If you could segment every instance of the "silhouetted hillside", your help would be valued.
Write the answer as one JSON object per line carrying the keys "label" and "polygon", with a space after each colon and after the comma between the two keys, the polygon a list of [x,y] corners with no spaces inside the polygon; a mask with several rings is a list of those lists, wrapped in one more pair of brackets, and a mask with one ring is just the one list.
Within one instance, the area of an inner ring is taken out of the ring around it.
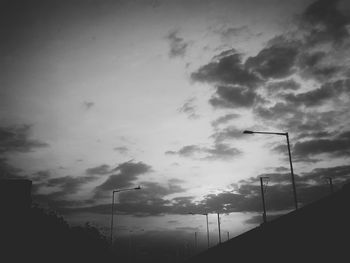
{"label": "silhouetted hillside", "polygon": [[329,262],[349,262],[349,252],[348,243],[350,236],[350,184],[346,184],[342,189],[330,196],[313,203],[251,230],[209,250],[189,260],[188,263],[197,263],[225,261],[236,262],[240,263],[245,262],[306,262],[310,263]]}

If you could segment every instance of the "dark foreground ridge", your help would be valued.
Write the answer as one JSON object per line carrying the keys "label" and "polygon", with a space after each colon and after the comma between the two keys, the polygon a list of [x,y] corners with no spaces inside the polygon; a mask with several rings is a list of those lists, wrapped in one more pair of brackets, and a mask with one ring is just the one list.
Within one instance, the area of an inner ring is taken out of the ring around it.
{"label": "dark foreground ridge", "polygon": [[350,250],[349,246],[350,232],[350,184],[345,184],[342,189],[329,196],[289,213],[274,220],[261,225],[230,240],[222,244],[212,248],[188,260],[187,263],[224,262],[234,262],[238,263],[251,262],[267,262],[272,263],[299,262],[315,263],[324,262],[350,262]]}

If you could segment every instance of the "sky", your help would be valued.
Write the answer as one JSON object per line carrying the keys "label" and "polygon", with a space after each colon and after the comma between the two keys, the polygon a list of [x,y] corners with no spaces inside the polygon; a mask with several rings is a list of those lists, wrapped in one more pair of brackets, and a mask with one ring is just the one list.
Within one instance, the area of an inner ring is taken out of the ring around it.
{"label": "sky", "polygon": [[108,236],[110,230],[112,190],[141,186],[141,190],[116,193],[114,232],[117,237],[131,235],[180,237],[184,240],[192,240],[194,232],[198,232],[201,242],[205,244],[206,222],[203,213],[208,213],[212,246],[218,242],[216,214],[220,212],[222,235],[229,232],[231,238],[262,223],[259,177],[266,176],[266,205],[269,219],[294,208],[287,145],[285,136],[254,134],[243,134],[243,130],[289,132],[298,203],[302,206],[329,194],[328,177],[332,177],[336,189],[349,179],[350,133],[350,5],[348,1],[313,0],[233,0],[229,1],[199,0],[99,1],[95,0],[59,1],[0,1],[0,59],[0,177],[5,178],[26,178],[32,180],[32,201],[56,211],[72,224],[81,224],[88,221],[100,227]]}

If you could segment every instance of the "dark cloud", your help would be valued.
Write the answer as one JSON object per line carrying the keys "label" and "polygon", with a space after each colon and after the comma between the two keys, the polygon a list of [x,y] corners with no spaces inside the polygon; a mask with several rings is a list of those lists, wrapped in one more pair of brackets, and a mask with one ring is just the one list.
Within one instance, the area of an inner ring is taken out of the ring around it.
{"label": "dark cloud", "polygon": [[269,95],[275,94],[283,92],[290,90],[292,90],[294,91],[299,89],[301,85],[298,83],[293,79],[289,79],[289,80],[280,81],[270,82],[266,87],[267,90]]}
{"label": "dark cloud", "polygon": [[290,169],[282,166],[280,167],[276,167],[275,170],[277,173],[285,172],[289,170]]}
{"label": "dark cloud", "polygon": [[236,148],[235,148],[223,143],[217,143],[211,148],[206,148],[205,151],[209,154],[205,157],[203,158],[206,160],[228,160],[236,157],[242,153],[241,151]]}
{"label": "dark cloud", "polygon": [[227,114],[223,116],[218,118],[210,123],[214,127],[216,127],[222,124],[225,124],[231,120],[239,118],[241,116],[240,114],[232,113],[231,114]]}
{"label": "dark cloud", "polygon": [[302,105],[307,107],[311,107],[323,105],[327,101],[331,100],[340,96],[343,92],[348,91],[350,84],[350,79],[341,79],[343,80],[338,80],[334,82],[329,82],[324,84],[319,88],[303,93],[295,94],[290,93],[281,95],[284,100],[291,105],[298,106]]}
{"label": "dark cloud", "polygon": [[235,148],[223,143],[216,143],[211,147],[203,147],[196,145],[190,145],[182,147],[180,150],[176,151],[167,151],[166,154],[170,154],[177,155],[184,157],[188,157],[197,158],[201,160],[226,160],[234,158],[242,153],[241,152],[241,151],[236,148]]}
{"label": "dark cloud", "polygon": [[46,180],[50,178],[51,176],[50,171],[48,170],[42,170],[44,171],[39,171],[33,174],[31,177],[32,180],[38,182],[36,181],[41,181],[41,182]]}
{"label": "dark cloud", "polygon": [[[291,181],[291,177],[290,170],[288,169],[286,169],[284,173],[279,172],[269,173],[260,174],[259,176],[255,177],[251,177],[247,179],[242,180],[238,183],[245,185],[261,184],[260,183],[260,177],[266,177],[270,183],[275,183],[273,184],[279,183],[277,184],[286,183],[290,183]],[[302,178],[298,175],[296,174],[294,175],[295,181],[301,181]]]}
{"label": "dark cloud", "polygon": [[253,109],[255,115],[263,119],[276,121],[277,120],[293,120],[299,118],[302,113],[302,112],[298,111],[294,106],[286,103],[280,102],[278,102],[272,106],[269,107],[259,106]]}
{"label": "dark cloud", "polygon": [[100,165],[96,167],[86,169],[86,174],[91,175],[102,175],[107,174],[111,172],[111,168],[110,166],[106,164],[101,164],[103,165]]}
{"label": "dark cloud", "polygon": [[247,108],[251,107],[259,102],[263,102],[264,101],[261,96],[254,91],[254,90],[243,87],[235,86],[236,87],[226,86],[218,86],[214,95],[209,101],[212,106],[216,108]]}
{"label": "dark cloud", "polygon": [[110,175],[108,179],[105,182],[95,188],[98,194],[99,193],[125,187],[130,187],[133,181],[135,181],[141,175],[147,173],[151,171],[151,166],[141,162],[136,163],[132,161],[128,161],[119,165],[110,172],[117,172],[116,174]]}
{"label": "dark cloud", "polygon": [[[294,207],[290,173],[287,168],[283,169],[278,166],[275,170],[281,170],[285,171],[281,173],[276,172],[263,174],[243,180],[233,185],[233,190],[204,196],[202,200],[198,202],[194,202],[194,196],[181,196],[170,199],[165,198],[171,194],[187,192],[181,185],[182,181],[177,179],[169,180],[167,184],[160,184],[156,182],[141,182],[142,189],[137,191],[128,191],[119,193],[119,201],[115,203],[118,213],[128,214],[136,216],[143,216],[171,214],[187,214],[191,213],[198,214],[206,213],[255,212],[261,212],[260,176],[268,177],[267,186],[265,194],[266,207],[269,214],[280,214],[291,209]],[[350,180],[350,165],[323,168],[318,168],[301,175],[295,174],[298,200],[302,206],[330,194],[330,187],[325,179],[330,176],[333,177],[334,187],[337,191],[343,184]],[[54,203],[64,214],[87,212],[101,214],[110,214],[110,203],[94,206],[83,206],[80,202],[80,207],[70,208],[70,206],[79,204],[76,202],[70,202],[62,200]]]}
{"label": "dark cloud", "polygon": [[[171,201],[164,198],[170,194],[181,193],[187,190],[181,187],[178,180],[169,180],[167,184],[163,185],[156,182],[140,182],[141,190],[135,191],[126,191],[118,194],[118,202],[116,202],[116,210],[120,213],[130,214],[135,216],[139,216],[162,215],[166,213],[175,213],[186,214],[185,209],[188,213],[189,209],[181,205],[181,209],[176,209],[176,206],[172,205]],[[110,214],[110,204],[111,203],[93,206],[89,206],[73,209],[68,207],[60,209],[66,213],[77,213],[86,212],[102,214]],[[189,200],[192,200],[193,197],[185,197]],[[190,205],[190,202],[186,203]]]}
{"label": "dark cloud", "polygon": [[71,176],[66,176],[62,177],[54,178],[48,180],[47,179],[46,186],[51,187],[59,187],[60,191],[59,192],[63,195],[73,194],[77,192],[81,187],[81,186],[85,184],[96,180],[97,178],[94,176],[79,176],[75,177]]}
{"label": "dark cloud", "polygon": [[[33,203],[40,205],[42,207],[46,207],[55,211],[62,215],[68,215],[67,211],[72,211],[77,208],[86,206],[89,203],[85,201],[87,200],[68,199],[66,198],[65,193],[66,192],[60,191],[47,194],[41,194],[35,191],[32,194]],[[37,184],[33,184],[34,190],[38,189],[37,188]]]}
{"label": "dark cloud", "polygon": [[167,151],[166,154],[177,154],[181,156],[186,157],[193,156],[195,153],[200,152],[201,152],[201,147],[200,147],[196,145],[189,145],[182,147],[180,150],[176,151]]}
{"label": "dark cloud", "polygon": [[[349,41],[350,13],[343,10],[349,10],[349,3],[342,1],[319,0],[309,5],[296,20],[295,28],[269,40],[265,46],[254,56],[250,56],[244,61],[243,56],[234,49],[223,51],[192,74],[192,80],[212,84],[215,91],[209,103],[216,108],[237,109],[251,109],[254,119],[264,126],[278,130],[287,131],[294,135],[291,139],[306,140],[296,146],[300,154],[294,158],[298,161],[319,161],[312,157],[312,153],[307,156],[301,152],[313,149],[318,154],[322,152],[333,152],[332,156],[340,155],[347,156],[348,152],[347,144],[343,145],[344,139],[334,140],[331,128],[341,130],[346,129],[349,116],[347,106],[349,102],[349,63],[346,59]],[[216,135],[218,140],[226,138],[224,131],[218,131]],[[231,30],[234,34],[241,31],[237,28]],[[316,150],[316,145],[319,141],[319,150]]]}
{"label": "dark cloud", "polygon": [[114,150],[119,152],[121,154],[125,154],[130,150],[128,148],[124,146],[119,146],[121,147],[115,147]]}
{"label": "dark cloud", "polygon": [[337,186],[339,190],[339,185],[340,185],[344,182],[348,181],[350,178],[350,165],[343,165],[341,166],[330,167],[324,168],[316,168],[311,171],[312,172],[305,173],[303,174],[304,178],[317,181],[320,182],[324,182],[324,178],[331,177],[336,184],[340,184]]}
{"label": "dark cloud", "polygon": [[261,82],[259,78],[253,73],[246,69],[242,61],[242,55],[238,53],[233,49],[224,52],[213,58],[213,61],[208,64],[201,67],[195,72],[191,74],[191,78],[196,81],[205,82],[222,85],[237,85],[241,86],[254,87]]}
{"label": "dark cloud", "polygon": [[315,138],[323,138],[332,136],[332,133],[325,131],[321,131],[319,132],[303,132],[297,135],[296,139]]}
{"label": "dark cloud", "polygon": [[345,39],[349,37],[349,33],[347,29],[347,25],[349,25],[350,21],[349,17],[342,13],[338,8],[339,0],[318,0],[310,5],[303,13],[301,17],[301,26],[309,32],[307,39],[309,45],[313,45],[318,44],[325,42],[333,42],[337,45]]}
{"label": "dark cloud", "polygon": [[241,35],[250,33],[249,30],[248,26],[242,26],[240,27],[233,27],[227,28],[220,30],[221,37],[225,39],[230,39],[232,38],[241,36]]}
{"label": "dark cloud", "polygon": [[[266,206],[268,211],[286,211],[293,208],[293,197],[291,181],[291,176],[288,171],[287,173],[267,173],[244,180],[239,181],[235,186],[235,191],[228,191],[217,194],[212,194],[208,195],[201,201],[200,205],[207,211],[213,212],[217,211],[222,212],[261,212],[261,201],[260,176],[269,177],[265,195]],[[294,175],[296,184],[298,201],[303,205],[312,202],[329,194],[330,188],[325,178],[331,175],[337,183],[337,189],[350,179],[350,166],[337,166],[326,168],[318,168],[311,171],[300,176],[296,174]]]}
{"label": "dark cloud", "polygon": [[345,132],[333,138],[329,139],[313,139],[295,143],[293,150],[293,154],[297,157],[305,157],[322,154],[330,154],[334,156],[350,156],[350,138],[346,136],[349,132]]}
{"label": "dark cloud", "polygon": [[[53,178],[49,171],[40,171],[35,173],[31,179],[33,180],[32,191],[32,195],[34,203],[38,203],[42,206],[48,207],[60,213],[64,214],[67,208],[69,210],[70,207],[79,207],[87,205],[91,201],[87,200],[73,199],[68,195],[76,194],[82,187],[88,183],[95,181],[98,177],[92,175],[86,176],[66,176]],[[43,188],[51,188],[49,193],[44,193],[40,190]]]}
{"label": "dark cloud", "polygon": [[84,101],[83,103],[83,107],[84,106],[86,110],[88,110],[94,106],[96,104],[94,102],[88,101]]}
{"label": "dark cloud", "polygon": [[295,61],[298,54],[297,47],[295,44],[289,43],[282,43],[284,44],[272,46],[264,49],[259,52],[257,56],[253,57],[249,57],[246,62],[246,67],[255,72],[259,73],[261,77],[265,79],[274,78],[276,79],[283,78],[290,76],[295,71],[294,68]]}
{"label": "dark cloud", "polygon": [[300,74],[303,78],[308,79],[315,79],[320,82],[324,82],[337,77],[343,70],[343,66],[338,63],[330,62],[330,54],[322,51],[310,52],[307,51],[302,54],[299,57],[298,63],[297,63],[300,70]]}
{"label": "dark cloud", "polygon": [[46,147],[49,145],[47,143],[32,139],[29,138],[30,136],[31,125],[22,125],[20,126],[0,127],[0,154],[3,153],[19,152],[24,153],[33,151],[34,149]]}
{"label": "dark cloud", "polygon": [[214,138],[215,142],[219,143],[227,140],[238,139],[245,137],[247,137],[246,136],[241,129],[237,129],[236,127],[230,126],[228,127],[223,129],[215,132],[211,137]]}
{"label": "dark cloud", "polygon": [[167,36],[170,46],[169,56],[170,58],[179,57],[183,57],[185,54],[189,44],[182,38],[178,36],[178,32],[177,30],[172,32]]}
{"label": "dark cloud", "polygon": [[178,110],[181,113],[185,113],[188,117],[190,119],[198,119],[199,117],[199,116],[196,112],[196,106],[194,104],[195,98],[191,98],[186,101],[185,102]]}

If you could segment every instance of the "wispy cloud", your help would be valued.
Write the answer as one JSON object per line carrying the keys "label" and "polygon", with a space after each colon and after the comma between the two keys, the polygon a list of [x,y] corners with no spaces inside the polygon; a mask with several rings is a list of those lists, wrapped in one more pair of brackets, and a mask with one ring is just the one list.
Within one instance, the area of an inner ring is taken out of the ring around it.
{"label": "wispy cloud", "polygon": [[183,113],[187,115],[189,119],[198,119],[200,117],[196,112],[196,107],[194,103],[195,102],[195,98],[189,98],[189,99],[185,101],[185,102],[178,110],[178,112]]}
{"label": "wispy cloud", "polygon": [[84,101],[83,104],[84,108],[87,110],[91,109],[95,104],[94,102],[90,101]]}
{"label": "wispy cloud", "polygon": [[12,152],[19,152],[23,153],[32,151],[39,148],[48,147],[49,145],[44,142],[30,138],[31,126],[29,125],[19,125],[17,126],[0,127],[0,154],[8,153]]}
{"label": "wispy cloud", "polygon": [[179,57],[183,57],[186,53],[189,43],[184,40],[184,38],[178,36],[179,33],[178,30],[171,31],[167,37],[166,37],[169,42],[170,47],[169,56],[171,58]]}
{"label": "wispy cloud", "polygon": [[228,160],[236,157],[240,155],[241,151],[238,149],[229,145],[222,143],[214,143],[212,147],[207,147],[196,145],[190,145],[184,146],[180,149],[177,151],[169,151],[165,152],[165,154],[170,155],[178,155],[184,157],[188,157],[197,159],[202,160]]}

